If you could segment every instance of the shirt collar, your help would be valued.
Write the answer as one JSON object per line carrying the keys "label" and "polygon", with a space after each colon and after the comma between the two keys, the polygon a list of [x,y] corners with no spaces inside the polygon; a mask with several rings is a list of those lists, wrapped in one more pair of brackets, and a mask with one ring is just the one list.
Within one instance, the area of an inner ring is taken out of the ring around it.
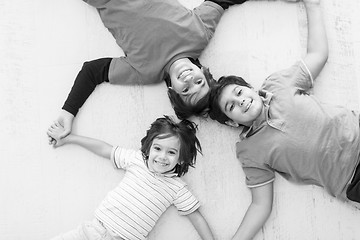
{"label": "shirt collar", "polygon": [[149,169],[150,172],[156,176],[161,177],[166,177],[171,178],[176,177],[179,175],[173,171],[176,171],[174,170],[171,172],[164,173],[160,173],[154,172]]}

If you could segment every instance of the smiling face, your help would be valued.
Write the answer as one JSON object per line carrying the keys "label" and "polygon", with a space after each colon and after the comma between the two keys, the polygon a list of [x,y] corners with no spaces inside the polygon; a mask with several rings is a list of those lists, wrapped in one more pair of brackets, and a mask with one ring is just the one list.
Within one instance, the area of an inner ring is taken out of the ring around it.
{"label": "smiling face", "polygon": [[177,136],[171,136],[166,138],[160,139],[162,138],[154,138],[150,148],[148,161],[148,165],[149,169],[157,173],[165,173],[171,171],[175,167],[179,160],[180,150],[180,142]]}
{"label": "smiling face", "polygon": [[230,84],[223,89],[220,95],[219,100],[219,105],[221,110],[231,119],[236,123],[247,126],[250,126],[253,122],[260,114],[262,110],[263,104],[262,100],[258,94],[251,88],[246,87],[235,84]]}
{"label": "smiling face", "polygon": [[194,105],[208,93],[210,89],[202,69],[201,69],[190,61],[188,58],[183,58],[174,62],[169,69],[169,73],[171,81],[171,86],[175,92],[179,94],[181,98],[185,103],[190,105]]}

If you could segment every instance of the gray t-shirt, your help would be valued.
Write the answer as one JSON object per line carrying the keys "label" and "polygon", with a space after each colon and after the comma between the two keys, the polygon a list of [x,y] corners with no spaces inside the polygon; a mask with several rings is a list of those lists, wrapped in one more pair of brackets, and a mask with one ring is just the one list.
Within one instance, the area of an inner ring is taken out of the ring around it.
{"label": "gray t-shirt", "polygon": [[171,0],[155,0],[151,1],[137,0],[126,1],[120,0],[111,0],[102,8],[98,9],[101,18],[104,24],[114,36],[118,45],[124,50],[125,57],[114,58],[111,62],[109,72],[109,81],[113,84],[150,84],[162,82],[166,69],[176,60],[185,57],[197,59],[208,44],[224,11],[220,6],[212,2],[206,1],[193,10],[189,10],[177,1]]}
{"label": "gray t-shirt", "polygon": [[359,132],[359,113],[352,111],[340,106],[330,105],[322,103],[309,92],[313,82],[311,75],[303,61],[297,63],[288,69],[274,73],[266,79],[261,88],[266,94],[264,101],[264,110],[262,116],[256,120],[249,130],[243,134],[243,141],[237,143],[237,156],[240,160],[246,176],[246,182],[249,187],[257,187],[273,181],[275,176],[275,171],[291,181],[322,186],[332,195],[343,199],[345,195],[345,190],[358,162],[360,149]]}

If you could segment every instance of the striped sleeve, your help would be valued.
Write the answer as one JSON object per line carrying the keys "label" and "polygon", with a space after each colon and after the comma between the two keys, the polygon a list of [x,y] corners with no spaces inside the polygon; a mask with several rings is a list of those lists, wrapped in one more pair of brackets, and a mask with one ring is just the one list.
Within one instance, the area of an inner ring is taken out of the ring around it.
{"label": "striped sleeve", "polygon": [[184,186],[184,187],[180,189],[177,195],[177,197],[174,201],[174,205],[177,209],[180,215],[187,215],[195,211],[196,210],[200,207],[200,203],[190,191]]}
{"label": "striped sleeve", "polygon": [[130,164],[132,162],[131,160],[135,158],[137,151],[136,151],[132,149],[125,149],[118,146],[114,146],[111,153],[111,159],[110,157],[113,167],[119,169],[127,169]]}

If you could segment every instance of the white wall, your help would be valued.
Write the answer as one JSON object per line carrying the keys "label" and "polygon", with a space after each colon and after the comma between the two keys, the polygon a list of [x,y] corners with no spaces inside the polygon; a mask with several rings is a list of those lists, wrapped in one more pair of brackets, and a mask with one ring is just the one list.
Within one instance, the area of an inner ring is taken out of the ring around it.
{"label": "white wall", "polygon": [[[13,240],[33,240],[46,239],[74,228],[83,221],[92,219],[94,210],[109,190],[116,186],[123,173],[112,169],[108,162],[75,146],[68,146],[54,150],[47,144],[46,129],[57,116],[83,61],[108,56],[118,56],[122,53],[111,36],[103,26],[95,10],[81,1],[63,0],[13,0],[0,2],[0,162],[0,239]],[[288,66],[301,57],[306,48],[306,19],[303,4],[290,4],[277,1],[251,1],[245,4],[229,9],[220,23],[213,39],[201,57],[202,63],[209,66],[216,79],[224,74],[236,74],[242,76],[258,87],[266,76],[275,71]],[[220,125],[210,120],[193,119],[199,124],[199,135],[205,155],[198,158],[197,165],[185,178],[190,187],[202,202],[202,211],[218,239],[229,239],[238,227],[250,201],[250,194],[244,183],[244,176],[240,164],[236,159],[234,148],[238,131]],[[329,197],[322,189],[311,186],[300,186],[289,183],[278,176],[275,183],[275,199],[272,215],[255,239],[345,239],[358,239],[360,235],[360,210]],[[102,139],[111,143],[136,148],[149,125],[158,116],[173,113],[166,95],[165,85],[142,87],[111,86],[105,83],[96,89],[78,114],[73,132]],[[324,101],[346,105],[350,108],[359,109],[360,75],[360,2],[356,0],[323,0],[322,7],[329,40],[330,54],[328,63],[317,80],[315,94]],[[186,218],[180,217],[172,207],[162,217],[148,239],[200,239]],[[187,7],[197,6],[202,1],[182,0]]]}

